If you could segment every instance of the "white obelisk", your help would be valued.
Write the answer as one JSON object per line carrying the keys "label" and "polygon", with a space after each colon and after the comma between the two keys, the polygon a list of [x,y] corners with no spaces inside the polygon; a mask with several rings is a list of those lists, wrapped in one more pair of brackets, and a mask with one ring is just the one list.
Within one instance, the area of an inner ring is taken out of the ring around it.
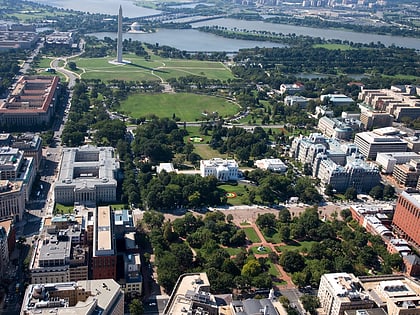
{"label": "white obelisk", "polygon": [[118,25],[117,44],[117,57],[116,62],[119,63],[123,63],[122,50],[122,9],[121,4],[119,8],[118,21]]}

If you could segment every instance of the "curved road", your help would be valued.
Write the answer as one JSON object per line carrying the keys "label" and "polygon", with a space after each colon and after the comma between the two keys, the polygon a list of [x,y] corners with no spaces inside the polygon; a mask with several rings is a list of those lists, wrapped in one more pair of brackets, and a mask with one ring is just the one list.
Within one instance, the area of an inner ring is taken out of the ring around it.
{"label": "curved road", "polygon": [[[67,57],[58,57],[51,61],[50,66],[51,68],[57,70],[55,71],[62,73],[66,78],[67,83],[68,81],[68,88],[71,89],[73,88],[76,82],[76,79],[80,79],[81,77],[80,75],[72,71],[66,69],[65,67],[67,64],[67,60],[70,59],[77,57],[84,53],[84,47],[85,43],[83,39],[82,39],[79,44],[80,49],[80,53]],[[60,67],[59,64],[60,61],[64,61],[64,66]]]}

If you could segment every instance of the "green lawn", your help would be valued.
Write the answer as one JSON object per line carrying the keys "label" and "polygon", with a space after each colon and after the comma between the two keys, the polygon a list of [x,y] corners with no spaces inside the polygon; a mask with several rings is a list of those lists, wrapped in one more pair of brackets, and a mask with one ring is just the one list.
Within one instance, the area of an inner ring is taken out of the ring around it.
{"label": "green lawn", "polygon": [[280,274],[278,270],[274,264],[270,261],[269,264],[270,268],[269,266],[269,274],[275,277],[278,277]]}
{"label": "green lawn", "polygon": [[266,235],[264,235],[265,238],[267,242],[269,242],[275,244],[282,243],[283,240],[282,239],[280,235],[277,232],[275,233],[271,236],[270,237]]}
{"label": "green lawn", "polygon": [[142,94],[132,94],[125,100],[121,102],[121,106],[119,110],[134,118],[144,117],[153,114],[159,117],[166,117],[171,118],[174,114],[183,121],[189,121],[202,120],[204,117],[202,113],[207,112],[218,112],[221,117],[226,117],[235,114],[239,109],[237,106],[222,98],[211,96],[188,93],[182,93]]}
{"label": "green lawn", "polygon": [[204,140],[200,143],[193,143],[196,144],[205,144],[211,140],[211,135],[210,131],[208,136],[200,134],[200,127],[196,126],[187,126],[186,129],[188,132],[188,137],[187,135],[184,139],[185,142],[188,142],[190,137],[195,136],[201,137]]}
{"label": "green lawn", "polygon": [[228,248],[224,248],[229,254],[230,256],[234,256],[241,252],[242,250],[242,248],[238,247],[237,248],[227,247]]}
{"label": "green lawn", "polygon": [[194,144],[194,152],[201,156],[203,160],[204,159],[210,159],[215,157],[226,158],[228,157],[227,154],[221,154],[216,150],[212,149],[208,144],[200,143],[202,144]]}
{"label": "green lawn", "polygon": [[280,251],[297,251],[301,252],[309,250],[312,246],[314,244],[318,242],[314,241],[304,241],[300,242],[294,241],[292,241],[288,244],[283,246],[279,246]]}
{"label": "green lawn", "polygon": [[254,246],[256,247],[251,247],[251,252],[252,250],[253,254],[258,254],[262,255],[263,254],[267,254],[273,251],[271,249],[270,247],[264,247],[264,249],[260,251],[259,249],[258,251],[259,246]]}
{"label": "green lawn", "polygon": [[233,205],[243,205],[244,203],[244,199],[246,200],[248,193],[245,189],[247,187],[244,185],[239,184],[235,186],[233,186],[228,184],[224,184],[219,186],[218,187],[223,190],[227,193],[235,193],[237,197],[232,198],[228,198],[228,204]]}
{"label": "green lawn", "polygon": [[202,76],[211,79],[218,79],[224,81],[234,78],[230,70],[223,63],[217,62],[163,58],[158,56],[152,55],[150,60],[146,60],[142,57],[137,56],[134,54],[127,54],[122,57],[131,62],[123,65],[118,65],[110,63],[115,57],[111,56],[100,58],[84,58],[80,57],[70,60],[75,62],[78,68],[84,70],[82,78],[90,79],[94,78],[106,81],[117,78],[121,80],[133,80],[137,81],[146,80],[151,80],[164,81],[170,78],[175,78],[183,76],[192,75]]}
{"label": "green lawn", "polygon": [[72,214],[74,209],[74,206],[67,206],[57,203],[56,202],[54,210],[54,214]]}
{"label": "green lawn", "polygon": [[248,239],[249,240],[253,243],[260,243],[261,241],[261,240],[257,234],[253,227],[245,227],[247,228],[243,228]]}

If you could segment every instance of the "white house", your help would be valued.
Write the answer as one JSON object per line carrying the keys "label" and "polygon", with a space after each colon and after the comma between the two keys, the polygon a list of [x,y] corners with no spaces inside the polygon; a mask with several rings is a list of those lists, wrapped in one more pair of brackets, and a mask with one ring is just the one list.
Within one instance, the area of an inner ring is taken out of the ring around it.
{"label": "white house", "polygon": [[232,159],[230,160],[219,158],[213,158],[209,160],[200,160],[200,173],[202,177],[210,176],[212,175],[216,177],[219,181],[223,181],[238,180],[238,165],[236,161]]}

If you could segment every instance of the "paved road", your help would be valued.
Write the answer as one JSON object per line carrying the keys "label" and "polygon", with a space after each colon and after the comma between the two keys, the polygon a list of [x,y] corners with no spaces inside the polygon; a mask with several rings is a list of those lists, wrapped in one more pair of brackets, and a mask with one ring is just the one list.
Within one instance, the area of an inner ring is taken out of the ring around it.
{"label": "paved road", "polygon": [[[58,57],[51,61],[50,66],[52,68],[61,73],[66,77],[68,84],[69,89],[73,88],[76,82],[76,80],[81,78],[80,75],[65,68],[67,64],[68,60],[79,56],[84,53],[84,47],[85,43],[83,39],[82,39],[79,44],[80,49],[81,49],[80,53],[67,57]],[[64,65],[60,68],[59,63],[64,61]]]}

